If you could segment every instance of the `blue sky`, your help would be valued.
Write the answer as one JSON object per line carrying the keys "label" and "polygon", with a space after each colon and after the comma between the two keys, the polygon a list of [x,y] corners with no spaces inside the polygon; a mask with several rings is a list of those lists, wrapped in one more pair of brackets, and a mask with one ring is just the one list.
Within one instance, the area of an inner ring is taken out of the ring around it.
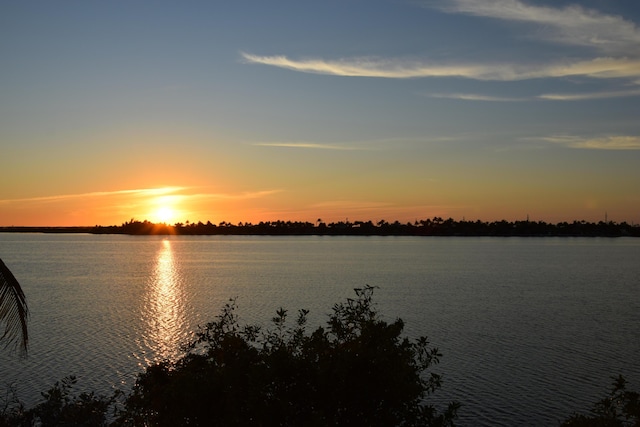
{"label": "blue sky", "polygon": [[411,220],[436,216],[490,220],[531,217],[548,221],[609,219],[640,223],[640,6],[634,1],[529,1],[506,0],[344,1],[314,2],[168,2],[164,1],[102,2],[0,2],[0,52],[4,58],[0,76],[0,210],[1,225],[44,225],[109,223],[151,215],[152,200],[130,199],[132,194],[170,188],[177,219],[225,221],[340,219]]}

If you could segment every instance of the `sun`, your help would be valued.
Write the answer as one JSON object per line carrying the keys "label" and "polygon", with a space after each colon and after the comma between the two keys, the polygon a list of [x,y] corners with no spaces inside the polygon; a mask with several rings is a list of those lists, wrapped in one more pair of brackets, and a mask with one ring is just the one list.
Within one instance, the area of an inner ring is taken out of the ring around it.
{"label": "sun", "polygon": [[168,206],[160,206],[155,213],[155,216],[159,222],[166,223],[170,223],[175,220],[176,216],[176,211],[172,208]]}
{"label": "sun", "polygon": [[148,202],[149,211],[148,216],[150,221],[156,223],[173,224],[179,221],[179,217],[184,216],[183,203],[183,198],[178,195],[164,195],[157,197],[155,197]]}

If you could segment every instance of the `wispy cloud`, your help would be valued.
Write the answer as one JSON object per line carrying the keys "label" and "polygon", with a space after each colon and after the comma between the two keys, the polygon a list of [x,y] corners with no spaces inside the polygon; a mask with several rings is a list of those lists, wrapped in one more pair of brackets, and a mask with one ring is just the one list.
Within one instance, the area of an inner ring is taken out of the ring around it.
{"label": "wispy cloud", "polygon": [[242,53],[243,58],[250,63],[268,65],[308,73],[353,77],[371,77],[397,79],[440,77],[455,77],[489,81],[513,81],[554,77],[585,76],[595,78],[638,78],[640,74],[640,59],[624,58],[599,58],[574,62],[566,61],[561,63],[545,64],[439,64],[399,58],[391,60],[378,58],[360,59],[356,58],[335,60],[313,59],[294,60],[282,55],[272,56],[261,56]]}
{"label": "wispy cloud", "polygon": [[612,136],[594,137],[590,138],[570,135],[557,135],[553,136],[545,137],[542,140],[552,143],[558,144],[573,148],[586,149],[609,150],[640,150],[640,136],[632,136],[628,135]]}
{"label": "wispy cloud", "polygon": [[309,149],[332,150],[345,150],[349,151],[354,150],[362,150],[362,147],[357,147],[341,145],[332,144],[328,144],[308,142],[272,142],[270,143],[264,142],[262,143],[254,143],[253,146],[274,147],[294,148]]}
{"label": "wispy cloud", "polygon": [[640,50],[640,31],[634,23],[619,16],[605,14],[598,11],[585,8],[579,5],[570,5],[563,7],[538,6],[517,0],[450,0],[446,2],[426,1],[425,5],[437,8],[445,12],[466,14],[515,22],[535,24],[538,30],[534,32],[535,37],[558,43],[574,45],[588,46],[609,54],[638,54]]}
{"label": "wispy cloud", "polygon": [[73,194],[55,195],[16,199],[0,199],[0,204],[13,203],[52,203],[63,202],[71,200],[76,200],[102,198],[120,198],[124,197],[128,200],[137,200],[161,197],[178,197],[182,200],[189,199],[251,199],[264,197],[283,191],[278,189],[272,190],[253,191],[234,193],[195,193],[189,192],[198,187],[187,187],[173,186],[171,187],[164,187],[144,189],[136,189],[81,193]]}
{"label": "wispy cloud", "polygon": [[449,94],[429,94],[426,96],[433,98],[449,99],[460,100],[481,101],[488,102],[518,102],[530,100],[530,98],[499,97],[495,96],[491,96],[479,94],[472,94],[453,93]]}
{"label": "wispy cloud", "polygon": [[640,76],[640,59],[630,58],[623,58],[603,57],[594,59],[562,64],[552,64],[533,71],[529,75],[533,77],[554,77],[585,76],[595,78],[635,78]]}
{"label": "wispy cloud", "polygon": [[478,65],[459,65],[461,66],[429,64],[418,61],[395,59],[369,58],[350,58],[334,60],[326,60],[321,58],[303,59],[296,60],[283,55],[263,56],[240,52],[246,62],[250,63],[274,66],[301,72],[341,76],[358,77],[396,78],[451,77],[490,76],[494,71],[489,67]]}
{"label": "wispy cloud", "polygon": [[322,150],[351,151],[381,151],[398,147],[400,145],[411,145],[429,143],[445,143],[469,139],[469,136],[454,136],[450,135],[444,136],[425,136],[421,135],[416,137],[392,137],[386,138],[354,140],[344,141],[342,143],[306,142],[257,142],[250,144],[254,146],[284,148]]}
{"label": "wispy cloud", "polygon": [[582,93],[555,93],[551,93],[525,97],[502,97],[479,94],[464,94],[460,93],[438,94],[427,94],[427,97],[434,98],[472,101],[495,102],[518,102],[539,100],[546,101],[578,101],[600,99],[616,98],[640,96],[640,88],[636,89],[629,89],[613,91],[609,91]]}
{"label": "wispy cloud", "polygon": [[640,89],[634,89],[630,90],[625,90],[605,92],[580,93],[574,94],[545,94],[537,96],[537,98],[545,100],[564,101],[575,101],[597,99],[617,98],[626,97],[640,96]]}
{"label": "wispy cloud", "polygon": [[[527,32],[527,25],[522,31],[531,38],[561,44],[586,47],[584,54],[590,50],[597,53],[591,57],[586,56],[544,63],[504,63],[452,61],[435,61],[423,58],[356,57],[332,59],[314,57],[296,58],[284,55],[259,55],[241,52],[242,59],[248,63],[267,65],[301,72],[339,76],[384,78],[395,79],[455,77],[485,81],[514,81],[545,78],[557,78],[579,76],[600,79],[631,79],[637,81],[640,77],[640,30],[635,23],[620,16],[606,14],[577,5],[558,7],[535,5],[518,0],[455,0],[445,1],[425,0],[423,5],[452,14],[462,14],[523,24],[530,24]],[[456,99],[480,101],[517,101],[517,99],[459,94]],[[551,94],[541,99],[569,100],[571,98]],[[619,96],[623,95],[609,93],[609,95],[595,96],[590,98]]]}
{"label": "wispy cloud", "polygon": [[174,193],[188,189],[190,187],[159,187],[161,188],[139,189],[120,190],[112,191],[92,192],[71,194],[55,195],[16,199],[0,199],[0,203],[17,202],[56,202],[74,199],[121,196],[123,195],[138,196],[159,196]]}

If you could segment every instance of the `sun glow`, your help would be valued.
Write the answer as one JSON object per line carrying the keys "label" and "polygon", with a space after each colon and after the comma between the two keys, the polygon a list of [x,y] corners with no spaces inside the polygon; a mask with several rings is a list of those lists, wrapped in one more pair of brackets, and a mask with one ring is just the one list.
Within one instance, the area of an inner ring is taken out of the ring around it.
{"label": "sun glow", "polygon": [[178,221],[181,213],[179,206],[179,197],[175,195],[171,195],[167,196],[163,196],[153,199],[152,204],[152,208],[150,214],[150,221],[158,223],[172,224]]}
{"label": "sun glow", "polygon": [[156,211],[155,215],[158,221],[164,223],[170,223],[176,218],[176,214],[175,212],[171,207],[167,206],[162,206]]}

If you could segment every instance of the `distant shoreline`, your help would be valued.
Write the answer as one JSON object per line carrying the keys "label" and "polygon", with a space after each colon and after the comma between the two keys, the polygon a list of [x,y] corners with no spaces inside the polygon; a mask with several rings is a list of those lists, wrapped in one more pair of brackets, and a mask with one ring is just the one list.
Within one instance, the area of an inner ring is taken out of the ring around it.
{"label": "distant shoreline", "polygon": [[0,226],[0,233],[97,234],[152,235],[291,235],[377,236],[462,236],[536,237],[640,237],[640,226],[624,223],[607,222],[591,223],[583,221],[564,222],[553,224],[542,222],[519,221],[513,222],[501,221],[493,222],[444,220],[437,218],[407,223],[380,221],[376,223],[369,221],[326,223],[318,221],[317,223],[284,221],[262,222],[257,224],[245,223],[234,224],[223,222],[217,225],[210,223],[178,223],[171,225],[132,220],[119,226],[72,226],[68,227],[48,226]]}

